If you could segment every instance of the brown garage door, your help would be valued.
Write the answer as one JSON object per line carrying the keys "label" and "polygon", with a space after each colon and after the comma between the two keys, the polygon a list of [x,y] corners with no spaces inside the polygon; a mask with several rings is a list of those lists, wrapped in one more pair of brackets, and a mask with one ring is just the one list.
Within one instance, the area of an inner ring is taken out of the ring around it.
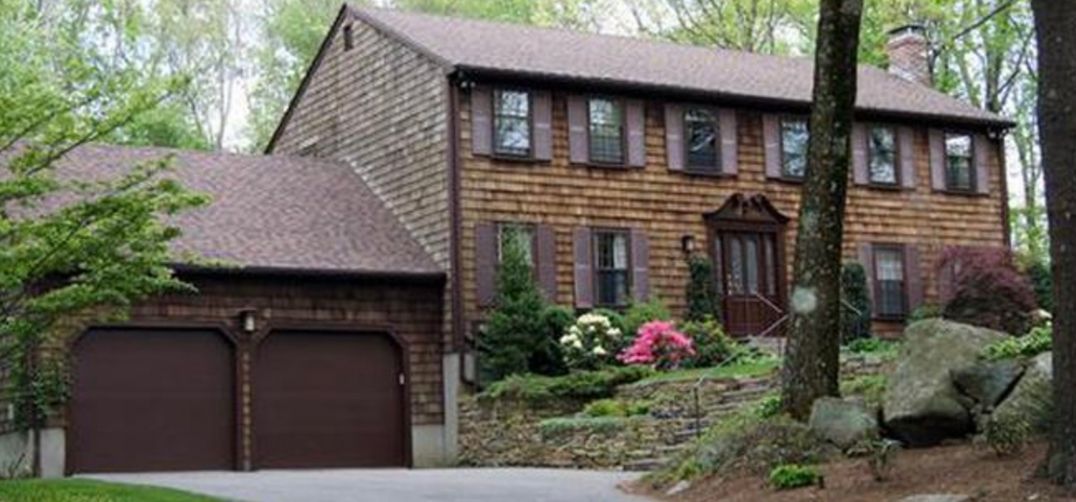
{"label": "brown garage door", "polygon": [[402,371],[400,353],[389,336],[375,334],[308,331],[279,331],[271,334],[260,344],[254,367],[254,444],[256,464],[259,468],[368,467],[405,466],[404,391],[399,379]]}
{"label": "brown garage door", "polygon": [[235,428],[234,369],[232,346],[221,334],[211,330],[94,329],[83,335],[76,345],[68,457],[74,472],[100,472],[234,469]]}

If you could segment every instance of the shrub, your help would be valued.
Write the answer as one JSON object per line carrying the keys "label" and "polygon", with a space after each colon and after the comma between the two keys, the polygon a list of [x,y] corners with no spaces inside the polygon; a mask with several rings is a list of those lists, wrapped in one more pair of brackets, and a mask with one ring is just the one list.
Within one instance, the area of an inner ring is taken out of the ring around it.
{"label": "shrub", "polygon": [[908,323],[911,323],[923,320],[942,317],[942,310],[940,306],[933,304],[924,304],[912,311],[908,317]]}
{"label": "shrub", "polygon": [[536,314],[544,311],[546,304],[533,279],[530,266],[523,249],[517,239],[508,239],[502,251],[502,259],[497,275],[495,306],[483,331],[478,338],[480,381],[484,383],[493,382],[513,374],[542,371],[550,367],[549,354],[555,354],[557,349],[550,346],[556,342],[548,333],[542,318]]}
{"label": "shrub", "polygon": [[768,394],[758,401],[754,406],[753,410],[755,415],[762,419],[772,418],[778,416],[782,410],[782,404],[780,394]]}
{"label": "shrub", "polygon": [[1042,308],[1051,312],[1053,311],[1052,283],[1052,274],[1049,264],[1041,260],[1033,260],[1025,267],[1025,273],[1031,285],[1038,304]]}
{"label": "shrub", "polygon": [[596,371],[582,371],[554,377],[529,374],[511,376],[491,385],[479,395],[479,399],[503,399],[514,400],[532,404],[542,404],[557,400],[589,401],[611,397],[618,386],[636,382],[654,374],[648,367],[614,367]]}
{"label": "shrub", "polygon": [[576,370],[582,369],[591,370],[605,366],[615,361],[616,349],[623,335],[620,329],[613,326],[609,318],[603,315],[594,313],[588,313],[579,317],[573,325],[568,328],[559,341],[565,364],[571,369]]}
{"label": "shrub", "polygon": [[681,331],[690,338],[694,346],[695,354],[685,362],[685,366],[698,368],[715,366],[731,358],[738,349],[737,343],[725,333],[720,323],[711,317],[700,321],[688,321],[683,324]]}
{"label": "shrub", "polygon": [[546,438],[573,433],[581,430],[590,433],[597,433],[606,434],[619,431],[626,425],[627,421],[621,417],[556,417],[543,420],[538,424],[541,435]]}
{"label": "shrub", "polygon": [[531,366],[531,371],[538,374],[549,375],[561,375],[567,373],[568,369],[565,363],[560,344],[556,343],[575,321],[575,315],[573,309],[556,305],[549,305],[541,312],[541,319],[546,339],[555,343],[544,343],[542,346],[545,351],[535,358],[534,362]]}
{"label": "shrub", "polygon": [[631,365],[651,365],[658,369],[665,370],[673,369],[679,366],[681,362],[695,354],[691,339],[676,330],[673,323],[664,321],[651,321],[640,328],[639,333],[631,347],[622,352],[618,357],[621,362]]}
{"label": "shrub", "polygon": [[887,380],[885,375],[864,375],[849,379],[840,382],[840,394],[843,396],[859,396],[863,398],[864,402],[871,406],[882,404],[887,384]]}
{"label": "shrub", "polygon": [[668,321],[672,319],[672,315],[668,308],[658,299],[651,299],[650,301],[644,302],[636,302],[631,304],[623,316],[623,332],[625,336],[626,345],[630,345],[630,343],[637,335],[640,328],[648,322],[657,320],[664,321]]}
{"label": "shrub", "polygon": [[848,343],[857,339],[871,337],[871,307],[865,269],[859,262],[849,262],[842,265],[841,286],[841,298],[842,302],[841,317],[842,343]]}
{"label": "shrub", "polygon": [[900,345],[896,342],[874,338],[860,338],[849,343],[846,347],[849,352],[860,354],[871,354],[889,352],[894,350]]}
{"label": "shrub", "polygon": [[629,417],[649,414],[650,409],[650,403],[642,401],[632,401],[620,399],[601,399],[588,403],[583,409],[582,414],[589,417]]}
{"label": "shrub", "polygon": [[939,276],[952,276],[952,286],[949,291],[943,291],[942,305],[944,317],[960,322],[981,326],[1013,334],[1025,333],[1030,326],[1031,313],[1036,309],[1035,297],[1027,278],[1016,269],[1011,252],[1007,249],[978,247],[950,247],[943,252],[939,262]]}
{"label": "shrub", "polygon": [[704,255],[693,255],[688,258],[689,279],[686,289],[687,308],[685,320],[690,321],[700,322],[709,318],[720,319],[720,304],[714,281],[714,268],[710,259]]}
{"label": "shrub", "polygon": [[821,481],[821,476],[815,468],[808,466],[804,466],[797,464],[784,464],[776,467],[770,472],[769,479],[771,485],[778,490],[791,489],[803,487],[817,484]]}
{"label": "shrub", "polygon": [[1028,442],[1032,432],[1032,427],[1026,420],[1018,419],[1010,420],[989,420],[986,424],[983,436],[986,443],[998,456],[1010,456],[1020,452]]}
{"label": "shrub", "polygon": [[997,360],[1021,357],[1031,357],[1052,349],[1052,325],[1049,324],[1033,328],[1024,337],[1008,337],[985,347],[982,356],[988,360]]}

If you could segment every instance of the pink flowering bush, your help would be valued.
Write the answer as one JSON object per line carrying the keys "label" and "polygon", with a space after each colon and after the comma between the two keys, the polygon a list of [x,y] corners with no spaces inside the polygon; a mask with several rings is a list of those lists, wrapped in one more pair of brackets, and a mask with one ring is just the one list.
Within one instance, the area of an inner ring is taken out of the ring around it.
{"label": "pink flowering bush", "polygon": [[672,322],[664,321],[651,321],[641,326],[632,345],[618,355],[618,360],[625,364],[632,365],[651,365],[660,370],[674,369],[687,359],[694,355],[695,351],[691,339],[677,330]]}

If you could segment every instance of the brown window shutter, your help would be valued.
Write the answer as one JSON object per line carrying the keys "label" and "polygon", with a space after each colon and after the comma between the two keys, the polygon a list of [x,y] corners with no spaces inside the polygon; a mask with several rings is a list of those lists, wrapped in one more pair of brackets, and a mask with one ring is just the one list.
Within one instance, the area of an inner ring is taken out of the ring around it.
{"label": "brown window shutter", "polygon": [[929,143],[932,186],[933,190],[946,190],[946,165],[945,136],[943,130],[934,129],[929,130]]}
{"label": "brown window shutter", "polygon": [[904,188],[913,190],[917,187],[916,170],[915,129],[908,126],[903,126],[898,128],[898,149],[901,183]]}
{"label": "brown window shutter", "polygon": [[723,108],[718,111],[718,115],[721,155],[721,172],[725,174],[734,175],[738,174],[738,147],[737,114],[735,109]]}
{"label": "brown window shutter", "polygon": [[645,136],[645,103],[641,100],[627,100],[625,103],[625,111],[627,142],[627,164],[632,167],[645,167],[646,159]]}
{"label": "brown window shutter", "polygon": [[775,115],[767,114],[763,116],[763,135],[765,155],[765,170],[767,177],[774,178],[781,178],[780,118]]}
{"label": "brown window shutter", "polygon": [[567,107],[569,127],[569,139],[570,161],[573,163],[586,164],[589,160],[589,151],[587,126],[588,122],[587,117],[587,102],[586,98],[582,96],[573,95],[568,97]]}
{"label": "brown window shutter", "polygon": [[868,160],[868,132],[866,124],[858,122],[854,122],[851,138],[851,147],[853,174],[854,183],[858,185],[865,185],[869,183]]}
{"label": "brown window shutter", "polygon": [[874,292],[875,272],[873,262],[873,252],[872,245],[868,243],[861,243],[858,248],[858,260],[864,268],[868,294],[872,308],[876,310],[876,306],[874,302]]}
{"label": "brown window shutter", "polygon": [[631,275],[631,291],[633,299],[638,302],[644,302],[649,300],[650,293],[649,276],[649,247],[648,238],[646,233],[643,229],[633,228],[630,233],[632,277]]}
{"label": "brown window shutter", "polygon": [[555,232],[550,225],[541,224],[536,227],[536,263],[538,284],[548,300],[555,303],[556,297],[556,253]]}
{"label": "brown window shutter", "polygon": [[475,269],[476,295],[478,305],[484,307],[493,305],[495,296],[495,277],[498,266],[497,259],[497,226],[493,223],[482,222],[475,225]]}
{"label": "brown window shutter", "polygon": [[907,314],[911,314],[913,311],[921,306],[924,298],[922,276],[920,264],[920,255],[917,247],[913,244],[909,244],[904,247],[904,263],[905,285],[907,297]]}
{"label": "brown window shutter", "polygon": [[591,243],[591,229],[583,227],[575,229],[573,234],[574,268],[574,287],[575,307],[580,308],[591,308],[593,304],[593,283]]}
{"label": "brown window shutter", "polygon": [[489,87],[475,86],[471,92],[472,151],[476,155],[488,155],[492,153],[492,110],[493,106],[492,99],[492,91]]}
{"label": "brown window shutter", "polygon": [[990,147],[991,142],[984,134],[977,134],[973,136],[973,148],[974,146],[973,160],[975,164],[975,174],[976,192],[980,194],[990,194],[989,186],[990,182],[989,177]]}
{"label": "brown window shutter", "polygon": [[683,115],[684,111],[681,105],[669,103],[665,105],[665,125],[666,153],[668,169],[678,171],[684,170],[684,156],[685,152],[683,140]]}
{"label": "brown window shutter", "polygon": [[535,91],[533,94],[533,115],[534,129],[533,133],[534,143],[533,148],[535,159],[542,160],[552,160],[552,102],[551,93],[547,91]]}

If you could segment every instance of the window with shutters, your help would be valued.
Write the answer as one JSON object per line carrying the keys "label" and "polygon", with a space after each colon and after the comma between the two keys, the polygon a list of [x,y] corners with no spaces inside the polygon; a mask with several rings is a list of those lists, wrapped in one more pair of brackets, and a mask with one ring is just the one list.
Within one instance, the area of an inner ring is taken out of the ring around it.
{"label": "window with shutters", "polygon": [[498,225],[497,252],[497,263],[501,262],[505,248],[511,244],[515,244],[522,250],[533,271],[535,266],[534,253],[536,238],[536,230],[534,225],[514,223],[503,223]]}
{"label": "window with shutters", "polygon": [[901,318],[906,314],[905,299],[905,288],[904,251],[902,247],[896,246],[874,246],[873,254],[874,258],[875,294],[875,307],[878,318]]}
{"label": "window with shutters", "polygon": [[693,172],[715,173],[720,172],[719,153],[719,127],[716,115],[711,110],[700,108],[690,108],[685,111],[684,118],[684,129],[686,152],[686,169]]}
{"label": "window with shutters", "polygon": [[781,161],[781,177],[793,179],[801,179],[806,175],[807,161],[807,154],[809,138],[808,124],[806,120],[799,118],[785,118],[780,121]]}
{"label": "window with shutters", "polygon": [[516,90],[496,90],[494,94],[493,121],[493,149],[495,154],[520,157],[529,157],[532,153],[532,107],[530,93]]}
{"label": "window with shutters", "polygon": [[869,128],[867,140],[869,180],[871,184],[887,186],[895,186],[899,184],[897,162],[898,154],[896,128],[889,126],[874,125]]}
{"label": "window with shutters", "polygon": [[945,133],[945,167],[946,189],[954,191],[973,191],[975,187],[973,155],[973,142],[971,134],[959,133]]}
{"label": "window with shutters", "polygon": [[628,231],[612,230],[595,230],[593,234],[595,285],[595,297],[597,305],[608,306],[623,306],[629,302],[630,294],[630,237]]}
{"label": "window with shutters", "polygon": [[604,98],[590,98],[587,103],[588,113],[589,151],[590,161],[598,163],[615,164],[623,164],[625,143],[624,128],[624,112],[622,103],[616,100]]}

